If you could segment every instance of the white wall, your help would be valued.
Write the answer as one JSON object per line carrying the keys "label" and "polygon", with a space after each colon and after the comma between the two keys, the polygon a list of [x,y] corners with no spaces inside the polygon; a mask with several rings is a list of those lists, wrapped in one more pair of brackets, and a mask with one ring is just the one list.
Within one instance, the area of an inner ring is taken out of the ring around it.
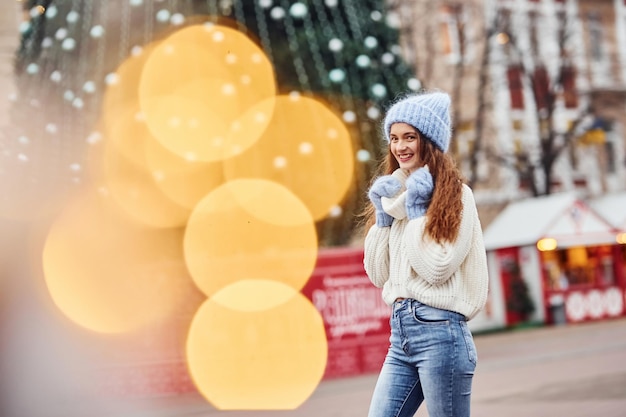
{"label": "white wall", "polygon": [[468,322],[468,327],[474,332],[499,329],[506,327],[506,317],[504,297],[500,275],[499,265],[494,251],[489,251],[487,254],[489,277],[489,293],[487,303],[485,307],[475,318]]}

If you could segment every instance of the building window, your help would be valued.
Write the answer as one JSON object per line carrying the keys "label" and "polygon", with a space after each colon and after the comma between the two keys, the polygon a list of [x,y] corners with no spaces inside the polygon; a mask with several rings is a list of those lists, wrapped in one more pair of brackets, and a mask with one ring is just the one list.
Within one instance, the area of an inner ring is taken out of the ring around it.
{"label": "building window", "polygon": [[440,37],[442,44],[442,51],[447,56],[450,63],[458,63],[463,59],[465,42],[464,34],[463,10],[461,5],[445,5],[441,7],[440,28]]}
{"label": "building window", "polygon": [[544,66],[537,66],[535,70],[533,78],[533,86],[536,104],[538,110],[548,110],[549,106],[549,85],[548,72]]}
{"label": "building window", "polygon": [[593,83],[597,86],[607,86],[611,84],[612,78],[610,72],[610,59],[607,53],[605,42],[605,34],[601,17],[598,12],[591,12],[587,14],[587,19],[589,35],[589,47],[591,52],[590,63],[591,74]]}
{"label": "building window", "polygon": [[533,57],[539,57],[539,49],[538,42],[539,44],[538,33],[538,20],[537,11],[532,10],[528,13],[530,36],[530,46]]}
{"label": "building window", "polygon": [[549,273],[545,275],[545,285],[548,290],[564,291],[574,289],[613,286],[616,280],[611,247],[607,245],[586,247],[580,246],[552,251],[545,251],[541,253],[542,259]]}
{"label": "building window", "polygon": [[616,173],[615,154],[615,148],[613,142],[609,141],[608,141],[606,142],[605,143],[605,150],[607,157],[607,163],[606,172],[610,174],[612,174]]}
{"label": "building window", "polygon": [[603,40],[603,30],[601,20],[597,12],[590,12],[588,15],[589,32],[591,52],[592,54],[592,59],[597,62],[602,61],[604,57]]}
{"label": "building window", "polygon": [[[626,0],[623,0],[623,4],[617,4],[616,11],[617,18],[615,32],[616,30],[616,39],[617,45],[622,45],[626,44]],[[618,48],[619,52],[619,57],[621,60],[622,74],[621,74],[623,82],[626,82],[626,49],[623,47]]]}
{"label": "building window", "polygon": [[579,168],[578,147],[573,146],[569,146],[571,147],[568,147],[569,152],[569,158],[572,169],[575,171]]}
{"label": "building window", "polygon": [[511,65],[507,70],[507,77],[511,103],[511,108],[515,110],[520,110],[524,109],[523,83],[522,82],[522,69],[520,65]]}
{"label": "building window", "polygon": [[578,96],[576,90],[576,71],[572,66],[568,65],[564,65],[561,69],[561,81],[563,92],[563,99],[566,109],[574,109],[578,107]]}

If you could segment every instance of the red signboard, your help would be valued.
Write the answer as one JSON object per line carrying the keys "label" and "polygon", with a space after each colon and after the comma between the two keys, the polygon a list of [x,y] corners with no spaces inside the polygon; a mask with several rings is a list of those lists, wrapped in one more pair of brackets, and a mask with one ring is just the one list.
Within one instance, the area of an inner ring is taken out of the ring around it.
{"label": "red signboard", "polygon": [[373,286],[366,275],[363,266],[363,249],[342,248],[321,251],[315,270],[302,293],[311,300],[323,317],[328,343],[328,361],[324,377],[329,378],[347,376],[379,371],[388,348],[390,308],[382,301],[381,290]]}

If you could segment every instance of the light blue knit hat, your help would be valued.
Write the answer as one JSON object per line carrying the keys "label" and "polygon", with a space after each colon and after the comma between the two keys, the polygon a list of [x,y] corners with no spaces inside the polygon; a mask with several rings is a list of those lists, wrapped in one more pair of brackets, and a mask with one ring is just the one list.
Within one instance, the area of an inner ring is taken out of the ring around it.
{"label": "light blue knit hat", "polygon": [[433,92],[414,95],[409,96],[395,103],[388,111],[384,120],[384,133],[386,141],[390,141],[389,136],[391,125],[395,123],[406,123],[412,126],[434,143],[442,152],[446,152],[449,146],[451,135],[450,98],[448,94],[441,92]]}

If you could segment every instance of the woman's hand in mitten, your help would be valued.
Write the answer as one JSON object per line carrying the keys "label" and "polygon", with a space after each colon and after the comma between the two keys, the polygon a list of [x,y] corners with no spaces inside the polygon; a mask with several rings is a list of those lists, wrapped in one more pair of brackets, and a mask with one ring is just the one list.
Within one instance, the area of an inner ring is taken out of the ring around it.
{"label": "woman's hand in mitten", "polygon": [[401,190],[402,186],[401,182],[396,178],[390,175],[386,175],[380,177],[374,181],[368,192],[368,196],[375,208],[376,212],[376,224],[380,227],[390,226],[393,221],[393,217],[384,212],[381,201],[381,197],[393,197]]}
{"label": "woman's hand in mitten", "polygon": [[406,181],[407,194],[406,195],[406,208],[408,219],[414,219],[425,215],[426,212],[431,199],[434,187],[433,178],[427,166],[420,168],[412,173]]}

